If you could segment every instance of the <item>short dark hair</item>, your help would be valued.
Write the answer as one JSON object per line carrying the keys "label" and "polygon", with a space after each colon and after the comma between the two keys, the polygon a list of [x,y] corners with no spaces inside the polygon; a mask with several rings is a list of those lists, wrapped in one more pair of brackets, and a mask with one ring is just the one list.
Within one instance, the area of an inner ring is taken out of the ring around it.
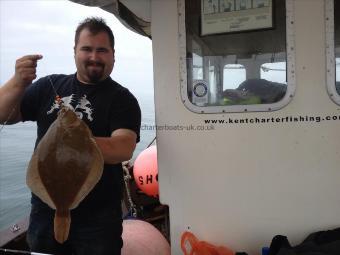
{"label": "short dark hair", "polygon": [[76,30],[75,37],[75,47],[77,46],[79,39],[80,34],[82,30],[87,29],[94,35],[98,34],[100,32],[106,32],[109,37],[110,42],[113,50],[114,48],[114,44],[115,42],[113,33],[109,26],[106,23],[104,19],[97,17],[91,17],[87,18],[81,22],[79,24]]}

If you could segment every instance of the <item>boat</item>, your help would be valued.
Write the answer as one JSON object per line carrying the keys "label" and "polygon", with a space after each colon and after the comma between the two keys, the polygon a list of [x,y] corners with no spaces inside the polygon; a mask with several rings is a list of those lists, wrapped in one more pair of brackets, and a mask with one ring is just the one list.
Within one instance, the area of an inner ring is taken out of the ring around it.
{"label": "boat", "polygon": [[339,180],[340,174],[340,2],[333,0],[259,0],[255,1],[229,0],[220,1],[214,0],[71,0],[79,4],[99,7],[115,15],[130,29],[151,39],[153,46],[154,85],[158,164],[159,203],[168,207],[167,218],[172,254],[181,254],[181,236],[188,231],[194,233],[199,239],[227,247],[234,251],[241,251],[256,255],[261,253],[261,248],[269,246],[273,236],[279,234],[288,236],[292,244],[298,244],[311,232],[336,228],[340,226]]}

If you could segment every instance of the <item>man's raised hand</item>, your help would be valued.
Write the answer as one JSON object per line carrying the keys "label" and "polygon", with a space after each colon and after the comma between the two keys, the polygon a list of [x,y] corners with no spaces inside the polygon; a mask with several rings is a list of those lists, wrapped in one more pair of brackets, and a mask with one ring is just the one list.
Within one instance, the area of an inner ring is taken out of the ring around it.
{"label": "man's raised hand", "polygon": [[37,77],[36,74],[36,69],[38,60],[42,59],[42,55],[36,54],[38,55],[27,55],[17,59],[15,66],[15,73],[14,77],[18,85],[25,86],[27,86],[31,84],[33,80]]}

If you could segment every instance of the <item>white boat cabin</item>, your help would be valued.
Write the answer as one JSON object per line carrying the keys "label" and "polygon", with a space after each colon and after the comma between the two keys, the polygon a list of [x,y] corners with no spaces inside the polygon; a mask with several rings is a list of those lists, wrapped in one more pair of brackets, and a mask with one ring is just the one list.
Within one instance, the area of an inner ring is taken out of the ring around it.
{"label": "white boat cabin", "polygon": [[78,3],[98,6],[120,17],[122,21],[136,31],[152,38],[154,65],[154,81],[160,194],[160,201],[170,207],[171,254],[182,254],[180,246],[181,235],[186,231],[191,231],[201,240],[228,247],[235,251],[244,251],[250,254],[261,254],[261,247],[268,246],[276,234],[286,235],[293,245],[299,243],[311,232],[340,227],[340,11],[340,2],[333,0],[126,0],[77,0]]}

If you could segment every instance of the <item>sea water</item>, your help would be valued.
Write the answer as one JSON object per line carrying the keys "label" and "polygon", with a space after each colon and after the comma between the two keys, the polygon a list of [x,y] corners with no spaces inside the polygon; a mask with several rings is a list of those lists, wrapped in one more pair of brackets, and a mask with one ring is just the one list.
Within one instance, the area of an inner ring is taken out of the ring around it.
{"label": "sea water", "polygon": [[[36,137],[36,124],[33,122],[27,122],[5,126],[0,133],[0,231],[12,225],[16,222],[29,214],[30,208],[30,191],[26,184],[26,172],[27,166],[32,154]],[[142,126],[154,126],[154,102],[152,92],[144,93],[146,92],[133,92],[136,97],[140,105],[142,113]],[[141,130],[140,138],[141,137],[134,154],[132,162],[140,152],[146,148],[155,136],[155,131],[151,129]]]}

